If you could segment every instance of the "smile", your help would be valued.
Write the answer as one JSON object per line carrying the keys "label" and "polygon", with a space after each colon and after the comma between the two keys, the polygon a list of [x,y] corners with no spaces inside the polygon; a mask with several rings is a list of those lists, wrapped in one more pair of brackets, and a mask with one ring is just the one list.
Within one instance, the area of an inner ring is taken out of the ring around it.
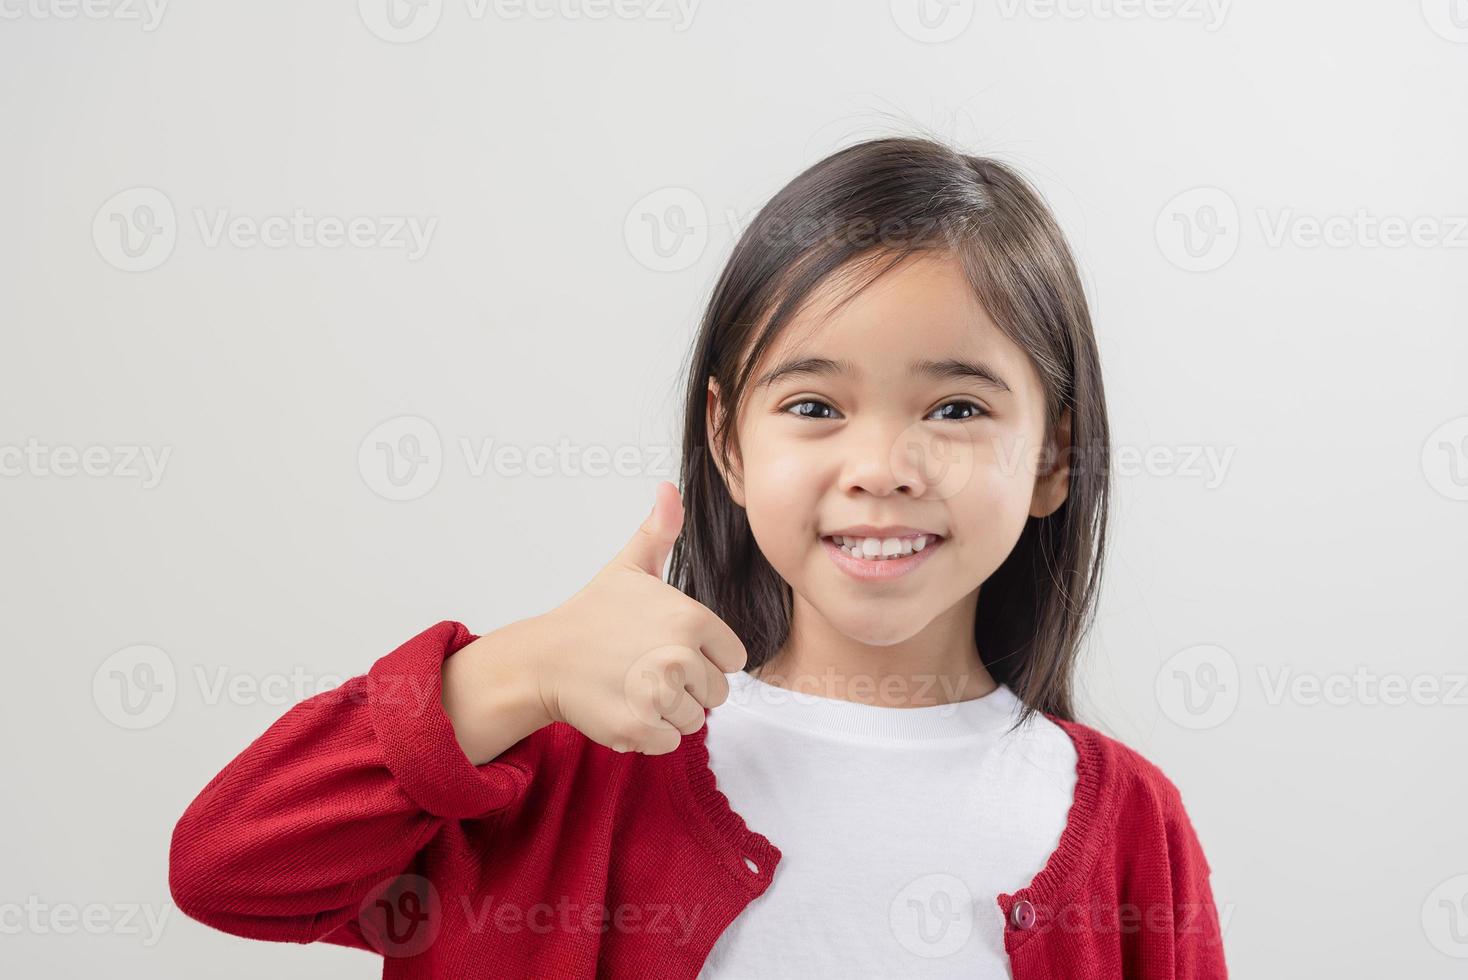
{"label": "smile", "polygon": [[859,538],[841,535],[821,537],[823,548],[836,566],[854,578],[865,581],[897,578],[914,570],[926,561],[946,540],[938,535],[921,534],[892,538]]}

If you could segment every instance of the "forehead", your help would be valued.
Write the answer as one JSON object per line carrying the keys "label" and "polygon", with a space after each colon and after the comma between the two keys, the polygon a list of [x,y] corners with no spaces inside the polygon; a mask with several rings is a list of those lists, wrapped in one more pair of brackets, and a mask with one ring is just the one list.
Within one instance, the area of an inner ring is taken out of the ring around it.
{"label": "forehead", "polygon": [[947,251],[910,255],[853,294],[862,284],[861,271],[834,275],[812,293],[762,356],[752,376],[756,384],[773,369],[801,357],[823,357],[850,365],[862,381],[894,382],[907,376],[915,363],[953,358],[986,363],[1015,391],[1034,380],[1023,352],[1000,330],[979,301],[959,259]]}

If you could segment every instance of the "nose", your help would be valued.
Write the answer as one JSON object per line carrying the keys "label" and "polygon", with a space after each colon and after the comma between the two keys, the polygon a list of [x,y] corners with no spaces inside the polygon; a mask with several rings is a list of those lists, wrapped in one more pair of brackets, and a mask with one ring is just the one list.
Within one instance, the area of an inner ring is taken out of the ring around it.
{"label": "nose", "polygon": [[852,438],[842,482],[848,492],[862,491],[882,498],[900,492],[919,498],[927,491],[928,483],[922,464],[926,456],[926,448],[917,432],[909,424],[874,424]]}

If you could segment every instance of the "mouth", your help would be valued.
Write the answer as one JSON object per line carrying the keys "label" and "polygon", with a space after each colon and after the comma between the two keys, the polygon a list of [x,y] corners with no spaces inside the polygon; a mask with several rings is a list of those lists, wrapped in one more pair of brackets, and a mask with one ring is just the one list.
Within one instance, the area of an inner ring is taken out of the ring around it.
{"label": "mouth", "polygon": [[912,532],[885,536],[871,536],[836,534],[822,536],[823,541],[839,549],[842,553],[855,560],[877,562],[900,560],[940,544],[943,536],[928,532]]}
{"label": "mouth", "polygon": [[939,535],[924,533],[888,537],[879,539],[846,535],[823,535],[820,539],[825,552],[838,569],[858,581],[877,581],[894,579],[913,572],[929,559],[947,540]]}

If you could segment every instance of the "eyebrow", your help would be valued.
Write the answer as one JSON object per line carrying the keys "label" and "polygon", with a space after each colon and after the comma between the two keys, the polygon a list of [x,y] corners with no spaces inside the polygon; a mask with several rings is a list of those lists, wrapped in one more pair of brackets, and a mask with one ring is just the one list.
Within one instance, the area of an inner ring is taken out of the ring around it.
{"label": "eyebrow", "polygon": [[[999,374],[983,362],[951,358],[938,360],[920,359],[909,366],[909,375],[934,380],[971,380],[1003,392],[1013,391]],[[826,377],[845,374],[859,379],[861,373],[855,363],[846,359],[833,359],[821,357],[806,357],[783,363],[763,375],[754,387],[758,390],[790,377]]]}

